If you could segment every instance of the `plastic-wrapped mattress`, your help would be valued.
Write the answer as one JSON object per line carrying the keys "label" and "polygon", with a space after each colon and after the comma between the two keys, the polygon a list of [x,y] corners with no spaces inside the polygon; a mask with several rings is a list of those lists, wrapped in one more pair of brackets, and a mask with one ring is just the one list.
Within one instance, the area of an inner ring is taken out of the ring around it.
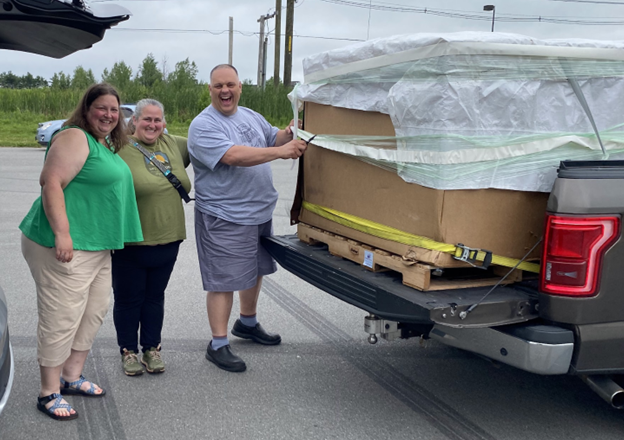
{"label": "plastic-wrapped mattress", "polygon": [[571,39],[541,40],[514,34],[464,32],[451,34],[416,34],[373,40],[309,57],[304,60],[304,83],[297,86],[290,96],[296,109],[304,102],[389,114],[397,134],[395,138],[317,135],[314,142],[320,146],[360,157],[364,160],[397,171],[404,180],[437,189],[495,188],[550,192],[560,160],[592,160],[604,158],[624,158],[624,42]]}

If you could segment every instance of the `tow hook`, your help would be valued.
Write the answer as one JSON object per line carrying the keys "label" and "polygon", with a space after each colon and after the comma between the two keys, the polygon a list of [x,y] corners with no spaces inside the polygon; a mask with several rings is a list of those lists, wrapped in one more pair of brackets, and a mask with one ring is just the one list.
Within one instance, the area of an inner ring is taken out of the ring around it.
{"label": "tow hook", "polygon": [[365,317],[364,329],[369,335],[367,339],[370,344],[375,344],[378,340],[377,334],[387,341],[392,341],[400,338],[401,333],[398,327],[398,322],[381,319],[373,314],[371,314]]}

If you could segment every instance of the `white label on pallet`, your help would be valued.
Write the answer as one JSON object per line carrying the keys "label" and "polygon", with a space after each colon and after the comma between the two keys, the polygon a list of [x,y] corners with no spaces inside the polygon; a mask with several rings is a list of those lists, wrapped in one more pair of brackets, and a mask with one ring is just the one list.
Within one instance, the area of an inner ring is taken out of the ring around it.
{"label": "white label on pallet", "polygon": [[365,251],[364,260],[363,265],[372,269],[373,267],[373,252],[366,250]]}

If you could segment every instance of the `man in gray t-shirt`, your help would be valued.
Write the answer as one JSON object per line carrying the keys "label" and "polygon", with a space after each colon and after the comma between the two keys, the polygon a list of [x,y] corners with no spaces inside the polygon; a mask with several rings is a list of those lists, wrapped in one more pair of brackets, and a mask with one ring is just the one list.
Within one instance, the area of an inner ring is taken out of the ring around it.
{"label": "man in gray t-shirt", "polygon": [[256,309],[263,276],[275,272],[276,264],[260,244],[260,238],[272,233],[272,216],[278,195],[273,185],[270,162],[277,159],[296,159],[304,153],[307,144],[301,140],[293,140],[291,127],[281,130],[271,126],[261,115],[247,108],[237,106],[243,89],[236,70],[232,65],[219,65],[214,68],[210,77],[211,104],[194,119],[189,128],[188,147],[195,174],[195,232],[203,286],[207,293],[207,312],[213,338],[208,345],[206,358],[223,370],[239,372],[247,369],[244,361],[232,353],[227,336],[227,327],[233,301],[233,292],[238,290],[240,298],[240,316],[232,330],[233,335],[267,345],[278,345],[281,341],[280,335],[267,333],[257,321]]}

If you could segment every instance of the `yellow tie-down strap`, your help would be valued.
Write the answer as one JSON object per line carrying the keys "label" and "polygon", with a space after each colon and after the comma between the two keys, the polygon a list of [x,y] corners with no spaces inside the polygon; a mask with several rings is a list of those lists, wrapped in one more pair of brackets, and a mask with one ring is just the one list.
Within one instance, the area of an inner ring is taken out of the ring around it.
{"label": "yellow tie-down strap", "polygon": [[[460,257],[463,253],[463,249],[456,245],[438,242],[428,238],[412,234],[355,216],[348,214],[342,212],[303,201],[301,206],[305,209],[313,213],[347,227],[381,238],[408,245],[424,248],[430,250],[448,253],[456,257]],[[502,256],[492,255],[491,263],[495,265],[503,266],[512,268],[517,266],[517,268],[528,272],[539,273],[540,269],[539,264],[524,262],[518,264],[519,260]],[[480,251],[475,254],[475,259],[482,262],[486,256],[486,252]]]}

